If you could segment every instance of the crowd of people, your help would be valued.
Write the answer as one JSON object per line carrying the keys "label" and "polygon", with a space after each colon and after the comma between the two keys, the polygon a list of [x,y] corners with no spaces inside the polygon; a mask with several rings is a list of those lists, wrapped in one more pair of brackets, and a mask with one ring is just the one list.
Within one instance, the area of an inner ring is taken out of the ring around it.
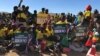
{"label": "crowd of people", "polygon": [[[83,12],[79,12],[78,15],[74,15],[70,13],[67,14],[67,15],[64,13],[52,15],[50,14],[48,9],[42,8],[42,11],[38,13],[36,12],[38,11],[34,10],[34,13],[29,12],[29,7],[24,5],[22,7],[14,6],[14,11],[9,15],[12,17],[6,18],[5,16],[1,17],[3,16],[0,16],[0,43],[3,43],[2,39],[3,40],[11,40],[17,32],[18,33],[22,33],[27,32],[29,35],[29,32],[32,36],[32,40],[28,42],[31,42],[29,43],[28,44],[31,49],[32,52],[35,48],[34,45],[37,45],[37,40],[38,42],[41,46],[42,47],[41,49],[43,53],[47,48],[48,51],[50,47],[52,49],[53,47],[51,46],[58,42],[62,42],[63,39],[63,43],[65,39],[63,36],[62,38],[58,36],[60,35],[55,36],[54,30],[53,27],[54,24],[68,24],[69,26],[69,31],[66,29],[69,33],[70,36],[67,37],[72,39],[68,40],[69,41],[74,42],[72,41],[77,41],[78,43],[78,40],[80,44],[82,40],[85,43],[82,43],[82,45],[86,45],[85,44],[89,37],[93,37],[93,33],[92,35],[91,32],[93,32],[94,27],[99,33],[100,35],[100,15],[98,10],[95,10],[92,14],[92,7],[89,5],[87,6],[85,11]],[[85,37],[81,39],[82,38],[78,39],[75,35],[75,27],[77,26],[82,26],[87,27],[87,31],[85,32],[87,32]],[[40,14],[46,14],[47,16],[48,17],[44,16],[42,16],[47,18],[47,20],[45,20],[42,24],[38,24],[37,22],[39,13]],[[98,36],[95,41],[96,43],[99,39],[100,42],[100,38],[99,38],[100,36]],[[63,50],[63,48],[60,48],[62,52]],[[60,45],[64,47],[67,47],[65,46],[63,46],[63,44]],[[65,43],[65,45],[69,44],[67,43]],[[67,35],[66,33],[65,36]],[[92,36],[90,36],[91,34]]]}

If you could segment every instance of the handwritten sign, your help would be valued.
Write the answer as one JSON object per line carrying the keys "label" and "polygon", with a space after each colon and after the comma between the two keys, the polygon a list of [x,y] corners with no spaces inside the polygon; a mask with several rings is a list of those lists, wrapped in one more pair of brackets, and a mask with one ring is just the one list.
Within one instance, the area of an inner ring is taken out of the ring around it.
{"label": "handwritten sign", "polygon": [[11,40],[13,40],[13,43],[18,44],[26,44],[28,39],[28,34],[24,33],[17,33],[16,35],[15,33],[15,37]]}
{"label": "handwritten sign", "polygon": [[15,42],[18,43],[26,43],[27,41],[27,36],[21,35],[17,36],[15,36]]}
{"label": "handwritten sign", "polygon": [[76,36],[79,37],[83,37],[85,35],[86,27],[80,26],[78,27],[76,27]]}
{"label": "handwritten sign", "polygon": [[55,26],[54,24],[53,30],[54,28],[54,33],[57,34],[65,34],[67,31],[67,25],[65,24],[56,24]]}

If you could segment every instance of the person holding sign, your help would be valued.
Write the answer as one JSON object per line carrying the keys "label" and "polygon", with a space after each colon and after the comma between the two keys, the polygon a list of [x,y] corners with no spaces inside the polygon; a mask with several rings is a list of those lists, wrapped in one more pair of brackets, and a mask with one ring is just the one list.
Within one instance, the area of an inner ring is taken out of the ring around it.
{"label": "person holding sign", "polygon": [[15,22],[18,15],[19,11],[21,8],[20,8],[23,1],[24,0],[20,0],[20,2],[18,6],[14,6],[14,12],[12,14],[12,18]]}
{"label": "person holding sign", "polygon": [[56,24],[69,24],[69,22],[67,22],[66,18],[67,17],[63,15],[61,18]]}
{"label": "person holding sign", "polygon": [[88,5],[86,8],[85,12],[84,13],[85,18],[83,23],[86,25],[89,25],[90,24],[91,16],[92,12],[91,14],[92,9],[91,5]]}
{"label": "person holding sign", "polygon": [[53,34],[53,30],[51,26],[49,24],[46,28],[47,33],[47,37],[54,35]]}
{"label": "person holding sign", "polygon": [[25,51],[28,40],[29,37],[28,32],[27,32],[25,27],[20,27],[20,32],[14,33],[14,38],[12,38],[12,41],[15,43],[13,43],[18,51]]}
{"label": "person holding sign", "polygon": [[39,12],[37,15],[37,24],[41,24],[41,25],[45,23],[48,19],[49,16],[48,9],[45,10],[45,8],[42,8],[42,12]]}
{"label": "person holding sign", "polygon": [[79,12],[78,17],[78,26],[82,25],[84,17],[83,13],[81,12]]}
{"label": "person holding sign", "polygon": [[25,15],[25,10],[26,8],[24,4],[22,7],[22,9],[20,9],[18,14],[17,17],[18,18],[20,22],[25,22],[28,18],[26,14]]}

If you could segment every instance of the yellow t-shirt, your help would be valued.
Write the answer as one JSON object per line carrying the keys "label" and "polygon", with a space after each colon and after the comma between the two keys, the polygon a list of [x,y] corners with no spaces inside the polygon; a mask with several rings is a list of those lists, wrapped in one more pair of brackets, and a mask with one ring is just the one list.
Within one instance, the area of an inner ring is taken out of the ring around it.
{"label": "yellow t-shirt", "polygon": [[47,21],[48,15],[49,14],[43,13],[38,13],[37,16],[37,24],[43,24]]}
{"label": "yellow t-shirt", "polygon": [[54,42],[52,41],[47,41],[47,45],[45,46],[50,46],[54,44]]}
{"label": "yellow t-shirt", "polygon": [[0,37],[4,37],[5,35],[5,29],[1,29],[0,32]]}
{"label": "yellow t-shirt", "polygon": [[22,32],[18,29],[17,29],[13,32],[15,33],[19,33]]}
{"label": "yellow t-shirt", "polygon": [[12,28],[10,31],[9,29],[8,35],[12,35],[14,32]]}
{"label": "yellow t-shirt", "polygon": [[83,22],[84,17],[82,16],[78,16],[78,20],[79,22]]}
{"label": "yellow t-shirt", "polygon": [[53,35],[53,29],[49,30],[50,29],[46,28],[47,33],[46,34],[48,38],[50,36]]}
{"label": "yellow t-shirt", "polygon": [[85,11],[84,16],[86,17],[90,17],[91,15],[91,11]]}
{"label": "yellow t-shirt", "polygon": [[5,31],[9,29],[6,27],[3,28],[4,32]]}
{"label": "yellow t-shirt", "polygon": [[36,39],[39,40],[37,39],[42,39],[43,37],[43,33],[41,31],[37,30],[36,29],[37,34],[36,37],[37,35]]}
{"label": "yellow t-shirt", "polygon": [[22,12],[18,14],[17,17],[18,18],[20,18],[27,19],[27,15],[23,12]]}
{"label": "yellow t-shirt", "polygon": [[55,24],[68,24],[69,22],[68,23],[66,19],[64,22],[60,21],[59,21]]}

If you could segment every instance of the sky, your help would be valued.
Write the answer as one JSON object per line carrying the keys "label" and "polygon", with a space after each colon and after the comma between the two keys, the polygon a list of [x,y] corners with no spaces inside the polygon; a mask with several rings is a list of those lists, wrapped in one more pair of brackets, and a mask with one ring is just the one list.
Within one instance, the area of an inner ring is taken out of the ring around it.
{"label": "sky", "polygon": [[[25,5],[30,7],[29,11],[32,12],[35,10],[39,11],[42,9],[40,8],[45,8],[49,9],[49,12],[52,13],[62,13],[62,12],[66,13],[70,12],[74,14],[76,14],[80,11],[84,11],[86,6],[89,4],[92,6],[93,10],[96,9],[98,9],[100,12],[100,5],[99,7],[100,3],[100,0],[23,0],[22,6],[23,5]],[[3,12],[1,11],[6,12],[12,12],[13,11],[13,7],[16,6],[18,6],[20,0],[0,0],[0,12]]]}

